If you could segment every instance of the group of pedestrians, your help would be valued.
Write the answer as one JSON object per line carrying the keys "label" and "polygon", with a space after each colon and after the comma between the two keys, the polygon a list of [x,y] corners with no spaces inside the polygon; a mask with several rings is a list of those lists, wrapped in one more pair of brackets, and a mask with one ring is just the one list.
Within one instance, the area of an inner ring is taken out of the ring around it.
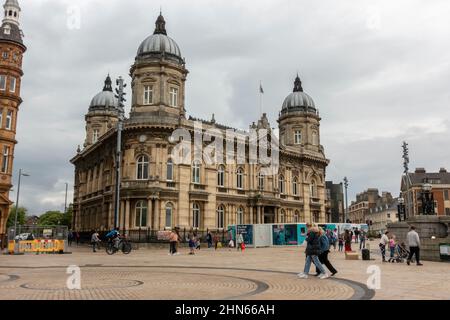
{"label": "group of pedestrians", "polygon": [[[423,265],[420,261],[420,237],[416,231],[414,226],[411,226],[409,231],[407,235],[407,242],[409,249],[407,260],[407,264],[410,265],[413,257],[415,257],[416,263],[419,267]],[[397,251],[398,246],[395,235],[391,235],[389,231],[386,231],[381,237],[379,245],[380,250],[382,258],[382,262],[387,262],[386,257],[386,250],[389,246],[390,254],[390,259],[393,259]],[[405,246],[403,244],[402,248]]]}
{"label": "group of pedestrians", "polygon": [[324,265],[328,268],[331,273],[331,276],[333,276],[338,272],[333,266],[329,260],[328,255],[330,251],[330,243],[329,238],[324,230],[316,226],[310,225],[312,224],[307,224],[307,235],[305,240],[306,242],[306,251],[305,249],[306,259],[304,269],[304,271],[298,274],[298,277],[304,279],[308,278],[310,269],[312,262],[316,267],[316,275],[321,279],[325,279],[329,277],[325,269]]}
{"label": "group of pedestrians", "polygon": [[79,232],[74,232],[71,230],[69,230],[68,235],[68,246],[72,246],[73,241],[75,240],[77,245],[78,246],[80,242],[80,236]]}

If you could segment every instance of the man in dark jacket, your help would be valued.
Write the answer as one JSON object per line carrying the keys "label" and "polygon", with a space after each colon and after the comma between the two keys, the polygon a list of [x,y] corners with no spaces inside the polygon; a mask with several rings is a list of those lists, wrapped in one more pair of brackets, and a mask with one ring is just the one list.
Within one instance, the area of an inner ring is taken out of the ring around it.
{"label": "man in dark jacket", "polygon": [[[320,244],[321,252],[319,256],[319,261],[326,266],[331,273],[331,276],[334,276],[337,272],[337,271],[330,262],[328,258],[328,257],[330,246],[328,238],[326,234],[322,233],[320,236],[319,240]],[[316,264],[316,276],[320,276],[320,269],[319,269]]]}
{"label": "man in dark jacket", "polygon": [[318,257],[321,253],[320,242],[320,232],[317,227],[313,227],[309,229],[307,234],[306,241],[307,245],[305,253],[306,255],[306,259],[305,263],[304,272],[298,274],[298,277],[304,279],[308,278],[308,274],[310,269],[311,263],[312,261],[317,267],[321,273],[319,277],[321,279],[329,278],[324,268],[320,262]]}

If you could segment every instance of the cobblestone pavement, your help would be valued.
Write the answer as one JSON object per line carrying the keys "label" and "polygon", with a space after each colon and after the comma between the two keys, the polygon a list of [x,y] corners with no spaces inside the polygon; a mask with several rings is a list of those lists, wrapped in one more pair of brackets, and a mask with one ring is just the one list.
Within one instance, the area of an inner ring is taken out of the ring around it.
{"label": "cobblestone pavement", "polygon": [[[242,253],[234,250],[222,249],[217,251],[205,249],[196,252],[194,256],[188,255],[188,250],[183,248],[179,256],[168,256],[167,249],[150,248],[133,251],[130,255],[117,254],[109,257],[103,250],[93,254],[87,247],[73,247],[73,254],[61,255],[44,255],[0,256],[0,299],[176,299],[194,300],[199,299],[232,300],[272,299],[283,300],[328,299],[450,299],[450,263],[426,262],[420,267],[414,265],[381,263],[378,256],[373,255],[376,260],[370,261],[346,261],[343,253],[335,252],[330,253],[330,259],[339,271],[336,276],[325,280],[320,280],[312,276],[308,279],[298,279],[296,274],[304,268],[304,248],[292,247],[249,249]],[[69,276],[66,272],[69,265],[79,266],[81,271],[81,290],[68,290],[66,283]],[[381,273],[381,290],[369,290],[366,285],[368,277],[367,268],[372,265],[379,266]]]}

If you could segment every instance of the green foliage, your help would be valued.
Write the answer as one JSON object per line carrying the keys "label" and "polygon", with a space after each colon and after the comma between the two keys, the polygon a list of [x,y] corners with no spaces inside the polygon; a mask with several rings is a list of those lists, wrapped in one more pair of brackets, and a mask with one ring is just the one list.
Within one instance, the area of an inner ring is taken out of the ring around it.
{"label": "green foliage", "polygon": [[39,225],[42,226],[51,226],[58,225],[67,226],[71,228],[72,217],[73,207],[71,204],[67,209],[66,215],[62,212],[58,211],[48,211],[39,217]]}
{"label": "green foliage", "polygon": [[[27,211],[27,209],[23,207],[19,207],[18,209],[17,216],[17,225],[24,225],[26,221]],[[15,227],[14,226],[15,221],[16,207],[14,206],[13,205],[10,209],[10,213],[8,217],[7,224],[7,228]]]}

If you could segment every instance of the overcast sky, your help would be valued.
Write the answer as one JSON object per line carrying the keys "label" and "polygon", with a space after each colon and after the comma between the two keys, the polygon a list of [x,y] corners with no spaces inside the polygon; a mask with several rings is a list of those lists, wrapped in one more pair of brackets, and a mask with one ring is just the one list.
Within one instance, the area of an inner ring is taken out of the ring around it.
{"label": "overcast sky", "polygon": [[[356,193],[373,186],[398,195],[402,171],[401,142],[406,139],[410,145],[411,168],[422,167],[435,171],[442,167],[450,168],[450,18],[450,2],[446,0],[423,1],[413,0],[379,1],[359,0],[263,1],[103,0],[19,0],[22,7],[21,25],[28,50],[25,55],[22,91],[23,103],[20,108],[14,168],[14,182],[20,167],[30,174],[22,183],[20,205],[26,206],[33,215],[50,210],[64,210],[65,182],[69,183],[69,203],[72,197],[74,167],[68,162],[85,139],[84,117],[93,96],[103,88],[103,82],[108,72],[115,78],[121,74],[130,83],[128,74],[140,43],[154,31],[154,24],[161,5],[168,33],[179,45],[190,72],[187,83],[186,107],[188,114],[208,120],[214,112],[217,122],[244,129],[259,116],[258,86],[261,79],[265,91],[264,107],[273,128],[284,99],[292,90],[294,77],[299,72],[305,92],[312,96],[321,113],[321,141],[331,162],[327,170],[327,180],[338,182],[346,175],[350,180],[349,199],[353,199]],[[81,12],[79,29],[75,14]]]}

